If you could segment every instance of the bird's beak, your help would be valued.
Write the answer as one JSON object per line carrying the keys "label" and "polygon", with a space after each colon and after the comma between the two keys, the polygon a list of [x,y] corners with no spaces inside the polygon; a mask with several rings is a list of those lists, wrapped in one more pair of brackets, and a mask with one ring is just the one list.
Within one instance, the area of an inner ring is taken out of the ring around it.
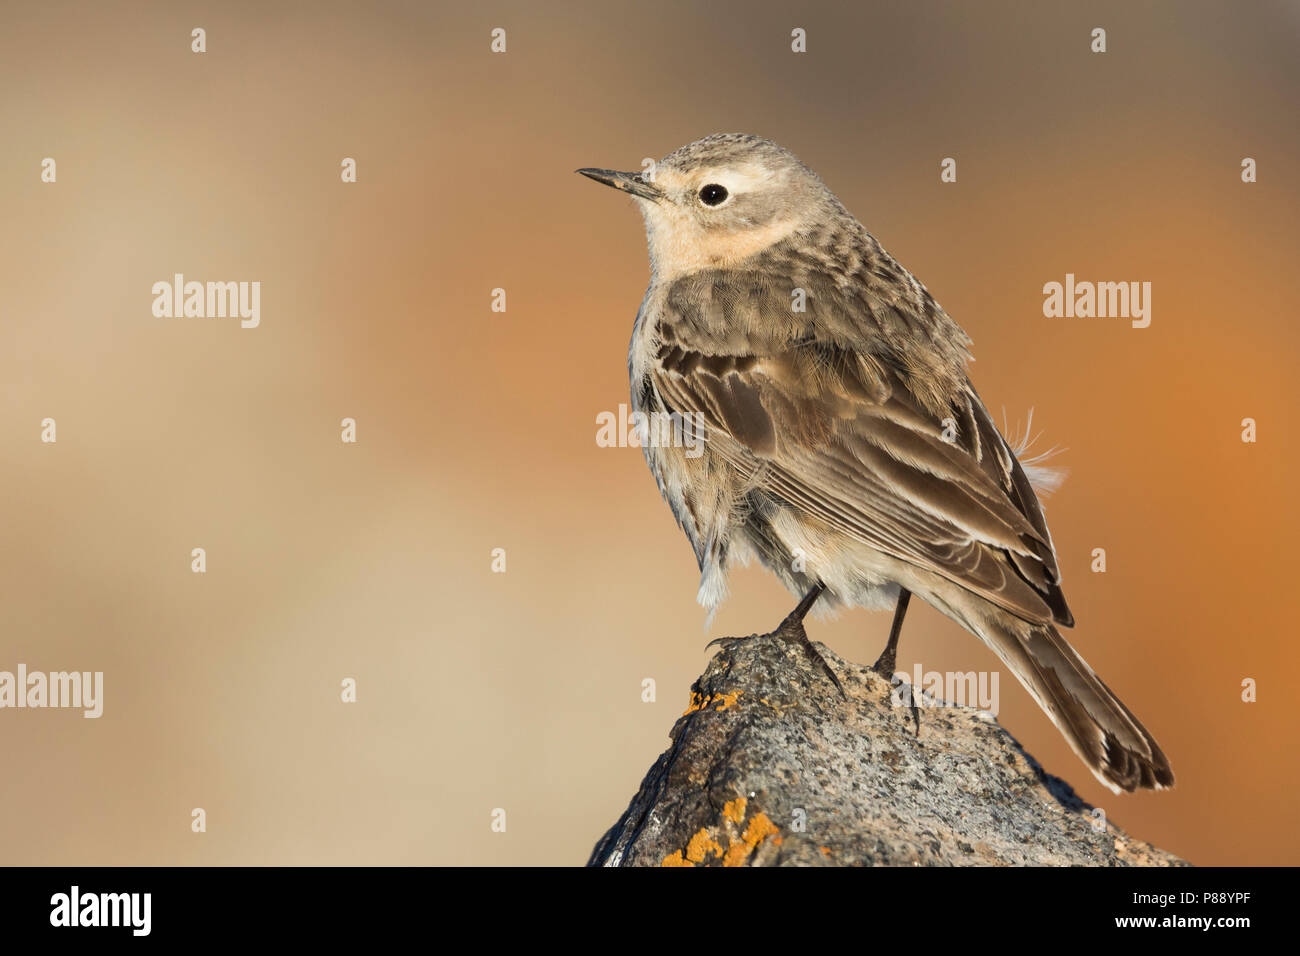
{"label": "bird's beak", "polygon": [[640,172],[625,172],[596,168],[583,168],[575,171],[578,173],[603,184],[628,193],[634,196],[656,202],[664,198],[664,193],[660,188],[643,178]]}

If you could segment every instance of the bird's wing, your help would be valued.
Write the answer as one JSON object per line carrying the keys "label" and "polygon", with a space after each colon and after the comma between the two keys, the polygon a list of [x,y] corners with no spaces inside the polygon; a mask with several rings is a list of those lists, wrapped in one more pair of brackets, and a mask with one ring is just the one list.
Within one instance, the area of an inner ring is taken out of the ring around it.
{"label": "bird's wing", "polygon": [[813,311],[792,320],[789,310],[770,319],[747,313],[769,300],[762,294],[746,294],[734,277],[715,287],[707,300],[680,296],[660,315],[657,356],[648,375],[666,410],[700,416],[709,446],[769,495],[884,553],[940,575],[976,593],[1027,621],[1073,623],[1059,585],[1059,569],[1038,501],[1017,460],[963,374],[946,416],[937,414],[908,387],[908,361],[847,347]]}

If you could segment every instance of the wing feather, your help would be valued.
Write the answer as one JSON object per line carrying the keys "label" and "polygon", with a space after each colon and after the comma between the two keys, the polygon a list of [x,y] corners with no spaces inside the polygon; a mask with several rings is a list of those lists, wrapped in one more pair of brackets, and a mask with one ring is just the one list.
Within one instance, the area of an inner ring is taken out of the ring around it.
{"label": "wing feather", "polygon": [[[1028,621],[1073,623],[1059,586],[1059,572],[1040,506],[1017,461],[967,381],[945,423],[907,388],[903,373],[878,358],[809,336],[768,344],[764,354],[755,354],[753,336],[728,341],[717,351],[693,350],[682,344],[708,327],[698,316],[669,332],[649,373],[654,389],[667,410],[695,414],[704,420],[709,445],[755,486],[833,528],[887,554],[944,576]],[[763,296],[730,297],[751,307]]]}

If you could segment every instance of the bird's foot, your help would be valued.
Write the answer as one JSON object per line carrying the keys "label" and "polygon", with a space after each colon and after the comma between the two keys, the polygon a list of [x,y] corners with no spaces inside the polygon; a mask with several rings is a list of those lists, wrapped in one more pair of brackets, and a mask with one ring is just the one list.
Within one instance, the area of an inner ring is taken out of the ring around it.
{"label": "bird's foot", "polygon": [[891,648],[887,647],[870,669],[888,680],[892,681],[894,677],[896,666],[896,652]]}
{"label": "bird's foot", "polygon": [[[800,619],[789,615],[771,635],[790,643],[798,644],[809,659],[820,667],[834,684],[841,695],[846,698],[848,696],[839,679],[829,664],[808,637]],[[706,646],[706,650],[716,646],[726,651],[738,643],[757,639],[768,635],[756,634],[742,637],[721,637],[711,640]]]}
{"label": "bird's foot", "polygon": [[[890,689],[889,694],[891,703],[896,705],[905,702],[910,708],[913,717],[915,728],[915,734],[919,738],[920,729],[919,708],[916,701],[918,692],[915,686],[905,681],[899,676],[893,675],[890,679]],[[905,685],[907,690],[902,689]],[[873,666],[873,670],[877,669]]]}
{"label": "bird's foot", "polygon": [[735,636],[715,638],[707,643],[705,649],[707,650],[716,646],[725,651],[729,649],[737,643],[755,639],[761,635],[755,634],[743,637],[735,637]]}
{"label": "bird's foot", "polygon": [[786,618],[773,634],[786,640],[799,645],[810,660],[819,665],[833,683],[842,697],[847,698],[847,694],[841,682],[825,658],[809,638],[803,625],[801,618],[791,615]]}

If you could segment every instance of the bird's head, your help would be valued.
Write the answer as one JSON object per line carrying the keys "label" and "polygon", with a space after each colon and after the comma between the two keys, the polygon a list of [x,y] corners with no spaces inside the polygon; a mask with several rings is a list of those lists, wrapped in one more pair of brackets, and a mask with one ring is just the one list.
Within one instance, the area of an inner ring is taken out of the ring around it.
{"label": "bird's head", "polygon": [[768,140],[745,134],[714,134],[674,151],[645,173],[586,168],[576,172],[634,196],[644,216],[652,268],[657,278],[667,280],[707,268],[728,268],[797,233],[808,230],[843,209],[818,177],[791,153]]}

